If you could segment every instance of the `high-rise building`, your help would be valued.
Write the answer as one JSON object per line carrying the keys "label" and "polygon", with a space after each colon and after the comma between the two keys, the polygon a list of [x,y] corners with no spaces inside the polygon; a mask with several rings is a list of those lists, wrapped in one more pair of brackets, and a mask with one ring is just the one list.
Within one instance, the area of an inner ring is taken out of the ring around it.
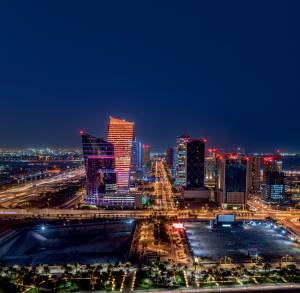
{"label": "high-rise building", "polygon": [[142,165],[145,167],[150,167],[151,163],[150,156],[150,145],[148,144],[142,144]]}
{"label": "high-rise building", "polygon": [[191,189],[204,188],[204,178],[205,176],[204,171],[205,151],[205,147],[206,139],[192,139],[187,142],[186,147],[186,188]]}
{"label": "high-rise building", "polygon": [[219,151],[215,148],[209,148],[205,160],[205,186],[209,188],[215,188],[216,184],[217,170],[217,156]]}
{"label": "high-rise building", "polygon": [[132,149],[132,145],[134,138],[134,123],[124,120],[112,117],[110,117],[108,129],[108,141],[114,145],[115,155],[115,159],[117,178],[117,183],[119,190],[124,190],[124,191],[128,190],[129,186],[129,175],[131,164]]}
{"label": "high-rise building", "polygon": [[191,140],[190,136],[186,135],[181,135],[183,136],[177,137],[176,144],[176,153],[177,157],[176,162],[176,174],[175,185],[185,187],[186,185],[186,155],[187,143]]}
{"label": "high-rise building", "polygon": [[264,199],[270,201],[279,201],[285,198],[285,189],[284,174],[282,171],[282,162],[279,157],[275,156],[269,156],[263,158],[263,178],[262,191]]}
{"label": "high-rise building", "polygon": [[88,134],[81,130],[80,135],[81,133],[83,151],[84,163],[86,174],[86,195],[87,193],[86,201],[90,204],[97,204],[99,197],[104,194],[110,192],[115,192],[117,189],[116,180],[115,165],[114,150],[114,146],[110,143],[101,138],[97,138]]}
{"label": "high-rise building", "polygon": [[170,147],[168,147],[166,151],[166,164],[171,172],[173,173],[174,167],[174,148]]}
{"label": "high-rise building", "polygon": [[204,186],[205,168],[205,147],[206,139],[189,139],[186,144],[186,184],[183,192],[184,206],[191,208],[196,208],[200,205],[206,204],[210,201],[211,197],[211,191]]}
{"label": "high-rise building", "polygon": [[138,142],[136,139],[133,141],[132,150],[131,168],[131,170],[134,172],[141,171],[142,169],[142,144],[139,140]]}
{"label": "high-rise building", "polygon": [[249,194],[256,194],[260,193],[260,157],[254,156],[249,156],[247,157],[248,161],[248,170],[247,175],[248,173],[248,190]]}
{"label": "high-rise building", "polygon": [[218,204],[224,208],[228,208],[232,207],[239,208],[245,208],[247,203],[248,194],[247,179],[247,167],[248,163],[247,159],[241,156],[235,155],[224,155],[218,157],[218,169],[217,184],[216,188]]}

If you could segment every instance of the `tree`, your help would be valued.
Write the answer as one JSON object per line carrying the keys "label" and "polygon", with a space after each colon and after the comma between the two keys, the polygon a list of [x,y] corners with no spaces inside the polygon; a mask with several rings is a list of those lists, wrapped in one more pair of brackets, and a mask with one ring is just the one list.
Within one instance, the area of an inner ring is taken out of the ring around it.
{"label": "tree", "polygon": [[297,270],[297,268],[295,264],[290,264],[287,266],[287,271],[288,269],[289,273],[293,275],[296,274]]}
{"label": "tree", "polygon": [[263,267],[265,271],[265,272],[269,272],[272,267],[271,264],[267,262],[268,263],[264,263]]}

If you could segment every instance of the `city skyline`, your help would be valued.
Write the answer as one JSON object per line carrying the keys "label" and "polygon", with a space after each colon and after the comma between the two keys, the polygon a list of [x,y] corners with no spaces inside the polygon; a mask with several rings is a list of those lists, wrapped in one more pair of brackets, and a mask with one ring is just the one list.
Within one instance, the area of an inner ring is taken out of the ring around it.
{"label": "city skyline", "polygon": [[0,204],[0,292],[36,293],[41,292],[174,292],[300,292],[300,39],[300,2],[295,0],[237,1],[125,1],[45,1],[1,1],[0,6]]}
{"label": "city skyline", "polygon": [[[247,145],[242,143],[234,145],[234,144],[223,145],[222,143],[218,144],[212,144],[209,139],[200,135],[196,135],[195,138],[198,139],[204,139],[208,145],[214,149],[218,149],[223,152],[232,153],[239,153],[239,150],[243,150],[245,153],[252,154],[274,154],[278,153],[289,154],[300,154],[300,147],[295,149],[291,148],[278,148],[273,147],[267,148],[248,148]],[[47,149],[74,149],[81,150],[81,145],[78,141],[78,137],[87,129],[82,127],[76,130],[77,137],[77,141],[76,145],[46,145],[42,142],[36,145],[13,145],[15,146],[0,145],[0,150],[17,150],[34,149],[38,150]],[[175,136],[170,143],[167,144],[160,147],[153,147],[153,145],[147,143],[146,145],[151,147],[151,152],[156,153],[165,153],[168,148],[171,147],[176,148],[176,141],[178,137],[186,136],[190,137],[190,133],[196,133],[192,130],[189,132],[183,132]],[[121,121],[127,121],[127,118],[112,115],[108,115],[105,124],[100,127],[104,129],[103,132],[95,131],[98,137],[102,139],[106,139],[107,125],[107,121],[113,117]],[[137,128],[135,121],[131,120],[135,128]],[[138,134],[137,138],[142,138]]]}
{"label": "city skyline", "polygon": [[140,139],[150,144],[153,150],[163,150],[169,145],[174,145],[176,136],[187,133],[194,137],[207,137],[210,145],[224,147],[241,146],[250,151],[271,151],[278,148],[287,151],[299,151],[300,146],[299,129],[299,86],[300,40],[298,32],[299,18],[295,12],[299,10],[299,2],[265,1],[259,4],[260,9],[240,2],[225,3],[220,0],[217,5],[210,3],[190,3],[184,6],[180,2],[172,1],[171,7],[166,3],[141,3],[133,6],[120,3],[116,6],[110,3],[93,3],[85,7],[74,1],[71,11],[66,3],[46,2],[35,5],[34,9],[22,2],[17,6],[12,3],[1,4],[1,36],[3,45],[0,49],[0,94],[1,98],[0,119],[0,132],[5,139],[1,140],[1,147],[57,146],[78,147],[78,129],[88,129],[97,136],[105,131],[107,116],[112,115],[125,118],[136,123]]}

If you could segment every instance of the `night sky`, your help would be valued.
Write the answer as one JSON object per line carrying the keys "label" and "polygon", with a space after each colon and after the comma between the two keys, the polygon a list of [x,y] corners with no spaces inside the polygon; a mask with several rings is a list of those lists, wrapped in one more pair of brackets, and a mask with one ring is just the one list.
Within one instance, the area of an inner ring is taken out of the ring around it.
{"label": "night sky", "polygon": [[1,1],[0,8],[0,147],[55,146],[80,146],[79,128],[84,128],[93,135],[105,137],[109,115],[122,117],[136,122],[136,134],[143,141],[152,145],[155,150],[162,150],[175,143],[176,136],[185,133],[198,137],[207,137],[210,145],[229,148],[239,145],[250,151],[272,151],[276,149],[300,151],[300,1],[104,1]]}

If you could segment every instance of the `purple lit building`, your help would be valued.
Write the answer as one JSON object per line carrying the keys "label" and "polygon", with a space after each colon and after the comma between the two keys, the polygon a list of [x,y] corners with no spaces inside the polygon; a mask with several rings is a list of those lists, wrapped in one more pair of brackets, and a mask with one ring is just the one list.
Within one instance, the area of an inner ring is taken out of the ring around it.
{"label": "purple lit building", "polygon": [[89,204],[98,205],[99,201],[101,201],[101,197],[105,194],[114,192],[117,190],[116,177],[115,167],[114,146],[110,143],[101,138],[97,138],[88,134],[81,130],[80,135],[81,133],[83,152],[84,162],[86,174],[86,202]]}

